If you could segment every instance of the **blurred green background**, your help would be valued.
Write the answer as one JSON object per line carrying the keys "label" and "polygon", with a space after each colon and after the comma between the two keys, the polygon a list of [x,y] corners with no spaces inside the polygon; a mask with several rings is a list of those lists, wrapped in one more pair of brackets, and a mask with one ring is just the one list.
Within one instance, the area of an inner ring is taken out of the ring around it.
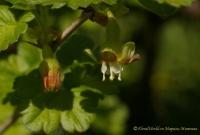
{"label": "blurred green background", "polygon": [[[156,135],[165,134],[187,135],[190,134],[195,135],[200,134],[200,53],[200,1],[196,1],[189,7],[183,7],[177,10],[175,14],[171,16],[159,16],[146,10],[136,6],[131,0],[127,0],[126,6],[130,9],[129,13],[123,16],[117,17],[121,28],[121,41],[124,43],[128,41],[134,41],[136,44],[136,53],[140,54],[142,59],[126,66],[122,74],[123,81],[120,87],[120,94],[113,96],[106,96],[104,100],[100,102],[97,112],[97,118],[95,123],[82,135],[127,135],[152,134]],[[80,11],[73,11],[65,7],[50,11],[50,26],[59,31],[63,30],[80,15]],[[93,22],[88,20],[73,34],[84,35],[91,38],[97,47],[101,45],[105,40],[105,28]],[[39,135],[43,133],[32,133],[24,128],[19,119],[13,126],[6,131],[3,135]],[[198,131],[134,131],[133,126],[142,127],[159,127],[179,128],[183,127],[188,128],[198,128]],[[0,126],[8,118],[12,115],[13,107],[8,104],[4,105],[0,103]],[[0,53],[0,58],[5,59],[11,54],[16,53],[16,44],[9,46],[9,49]],[[57,129],[59,130],[51,135],[65,134],[62,129]],[[30,25],[34,25],[34,21]],[[9,85],[5,87],[13,87]],[[16,12],[16,15],[21,13]]]}

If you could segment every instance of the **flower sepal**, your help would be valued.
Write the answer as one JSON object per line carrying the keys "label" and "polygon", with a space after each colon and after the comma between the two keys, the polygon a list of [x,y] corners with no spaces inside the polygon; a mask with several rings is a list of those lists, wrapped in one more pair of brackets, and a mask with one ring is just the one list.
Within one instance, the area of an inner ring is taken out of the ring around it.
{"label": "flower sepal", "polygon": [[142,59],[141,58],[139,54],[134,54],[135,52],[135,43],[133,42],[128,42],[123,46],[122,53],[122,59],[119,61],[125,65],[132,63],[134,61]]}

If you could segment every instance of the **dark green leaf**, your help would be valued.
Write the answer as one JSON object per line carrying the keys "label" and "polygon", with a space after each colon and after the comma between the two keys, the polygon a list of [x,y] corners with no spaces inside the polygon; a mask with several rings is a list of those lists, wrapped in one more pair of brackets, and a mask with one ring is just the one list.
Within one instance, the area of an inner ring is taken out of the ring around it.
{"label": "dark green leaf", "polygon": [[138,0],[143,6],[152,12],[153,12],[159,15],[172,15],[176,10],[177,9],[169,5],[164,3],[165,4],[160,4],[156,1],[152,0]]}
{"label": "dark green leaf", "polygon": [[102,76],[93,76],[95,77],[91,77],[84,80],[83,81],[82,83],[87,86],[94,88],[95,88],[108,95],[114,95],[118,93],[119,91],[119,89],[117,88],[120,82],[118,81],[102,81]]}
{"label": "dark green leaf", "polygon": [[69,40],[60,47],[56,53],[56,56],[62,68],[65,68],[73,63],[74,60],[77,60],[79,62],[87,62],[92,60],[82,51],[86,48],[93,48],[94,44],[93,46],[93,41],[86,37],[75,35],[73,35]]}
{"label": "dark green leaf", "polygon": [[[28,99],[34,97],[41,91],[43,91],[42,82],[41,84],[42,80],[38,71],[36,70],[35,70],[33,71],[28,75],[26,76],[17,77],[17,79],[15,80],[13,89],[15,89],[15,93],[16,97],[20,98],[21,99]],[[29,89],[26,88],[30,87],[29,88]],[[25,83],[23,82],[26,81]]]}

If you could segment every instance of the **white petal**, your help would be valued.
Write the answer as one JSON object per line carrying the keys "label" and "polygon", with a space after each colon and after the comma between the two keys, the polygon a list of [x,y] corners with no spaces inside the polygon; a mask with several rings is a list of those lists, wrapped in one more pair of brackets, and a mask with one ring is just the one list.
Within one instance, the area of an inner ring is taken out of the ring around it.
{"label": "white petal", "polygon": [[102,62],[101,70],[103,74],[105,74],[107,70],[106,62]]}
{"label": "white petal", "polygon": [[121,72],[122,68],[121,64],[118,62],[111,62],[109,63],[110,71],[110,72],[119,73]]}
{"label": "white petal", "polygon": [[107,67],[105,62],[102,62],[102,65],[101,70],[103,74],[103,78],[102,81],[105,81],[106,77],[105,79],[105,74],[107,70]]}

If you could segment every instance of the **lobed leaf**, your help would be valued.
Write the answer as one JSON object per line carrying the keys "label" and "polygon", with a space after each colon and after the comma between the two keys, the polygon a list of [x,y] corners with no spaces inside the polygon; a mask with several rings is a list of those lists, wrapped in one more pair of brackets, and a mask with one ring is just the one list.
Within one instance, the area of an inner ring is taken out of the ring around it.
{"label": "lobed leaf", "polygon": [[30,12],[27,13],[22,16],[18,22],[17,23],[13,15],[9,10],[7,6],[0,6],[0,39],[0,50],[4,50],[8,48],[8,45],[13,43],[17,41],[19,37],[22,33],[25,33],[28,27],[27,22],[33,19],[34,17],[32,13]]}
{"label": "lobed leaf", "polygon": [[27,113],[25,113],[22,119],[23,124],[25,124],[26,128],[31,129],[33,131],[38,132],[42,130],[42,129],[48,134],[54,131],[58,128],[60,119],[59,111],[55,109],[48,109],[44,108],[42,109],[37,107],[30,103],[29,107],[28,108]]}
{"label": "lobed leaf", "polygon": [[[29,129],[35,132],[43,131],[48,134],[54,132],[58,127],[60,123],[64,129],[69,132],[76,132],[74,131],[82,132],[88,129],[91,123],[94,122],[96,116],[95,113],[95,108],[97,107],[99,99],[102,99],[103,97],[102,93],[99,90],[91,88],[90,87],[81,85],[81,86],[70,88],[66,88],[65,85],[57,92],[50,92],[48,93],[44,92],[41,83],[39,83],[41,79],[39,75],[39,70],[34,70],[26,76],[22,76],[17,78],[14,84],[15,93],[14,93],[17,98],[21,100],[18,105],[22,115],[23,113],[22,120],[23,124]],[[65,78],[64,82],[69,81]]]}

